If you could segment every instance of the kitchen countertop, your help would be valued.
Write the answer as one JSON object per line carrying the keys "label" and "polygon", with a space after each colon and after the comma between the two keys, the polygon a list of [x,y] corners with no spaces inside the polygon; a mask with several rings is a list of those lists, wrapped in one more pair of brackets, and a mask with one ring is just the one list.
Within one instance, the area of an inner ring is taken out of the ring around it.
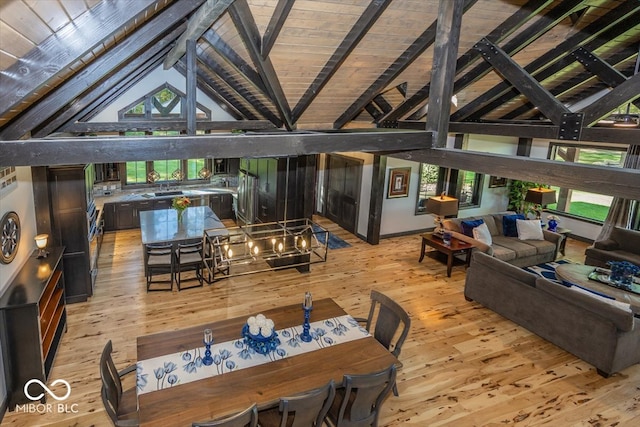
{"label": "kitchen countertop", "polygon": [[[181,195],[189,197],[193,197],[216,194],[232,194],[232,196],[237,196],[237,187],[183,187],[169,190],[157,190],[150,188],[130,190],[122,190],[107,196],[95,196],[94,199],[96,207],[99,211],[97,221],[100,221],[104,211],[103,207],[105,203],[118,203],[162,199],[173,198]],[[176,191],[181,191],[183,194],[169,194]],[[155,193],[164,193],[166,194],[156,196]]]}

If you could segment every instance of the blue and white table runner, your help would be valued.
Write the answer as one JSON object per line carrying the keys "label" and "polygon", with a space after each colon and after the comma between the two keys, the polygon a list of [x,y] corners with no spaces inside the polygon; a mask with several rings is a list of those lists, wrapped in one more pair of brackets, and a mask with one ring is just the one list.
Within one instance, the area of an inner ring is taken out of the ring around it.
{"label": "blue and white table runner", "polygon": [[302,325],[277,330],[280,344],[275,351],[265,355],[257,353],[246,344],[242,338],[232,341],[211,344],[211,353],[214,361],[212,365],[207,366],[202,363],[205,351],[204,346],[187,351],[157,357],[137,362],[137,386],[139,395],[242,369],[259,365],[366,337],[370,335],[351,315],[344,315],[320,321],[312,322],[310,332],[313,339],[309,342],[301,341]]}

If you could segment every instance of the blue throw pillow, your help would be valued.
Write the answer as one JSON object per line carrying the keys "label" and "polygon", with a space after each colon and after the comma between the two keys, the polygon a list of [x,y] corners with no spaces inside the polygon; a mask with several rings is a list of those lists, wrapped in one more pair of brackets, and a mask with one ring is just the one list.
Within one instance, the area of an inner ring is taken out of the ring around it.
{"label": "blue throw pillow", "polygon": [[478,220],[465,220],[461,221],[462,230],[464,234],[470,237],[473,237],[473,228],[474,228],[484,223],[485,222],[481,219],[476,219]]}
{"label": "blue throw pillow", "polygon": [[512,215],[504,215],[502,219],[503,221],[503,232],[504,236],[509,237],[518,237],[517,225],[516,220],[520,219],[524,221],[525,217],[524,214],[516,214]]}

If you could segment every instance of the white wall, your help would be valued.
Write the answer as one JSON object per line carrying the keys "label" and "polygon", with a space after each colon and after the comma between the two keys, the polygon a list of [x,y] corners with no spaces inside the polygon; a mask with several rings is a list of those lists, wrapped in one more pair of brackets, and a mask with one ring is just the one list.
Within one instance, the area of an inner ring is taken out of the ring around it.
{"label": "white wall", "polygon": [[[0,264],[0,292],[3,292],[16,275],[18,271],[26,261],[33,250],[36,249],[34,238],[36,234],[36,227],[34,201],[30,167],[16,167],[17,179],[17,184],[12,185],[4,190],[0,194],[0,218],[7,212],[12,211],[17,212],[21,226],[21,231],[17,254],[13,261],[9,264]],[[6,398],[6,382],[4,374],[4,362],[2,358],[2,350],[0,347],[0,402],[4,402]]]}
{"label": "white wall", "polygon": [[[164,70],[161,64],[137,84],[92,119],[91,122],[118,122],[118,117],[117,112],[128,105],[135,100],[144,96],[154,89],[167,82],[184,93],[186,93],[186,80],[184,76],[174,69]],[[197,89],[196,94],[197,102],[210,109],[212,116],[212,121],[230,121],[235,119],[226,112],[216,103],[206,96],[204,93]]]}

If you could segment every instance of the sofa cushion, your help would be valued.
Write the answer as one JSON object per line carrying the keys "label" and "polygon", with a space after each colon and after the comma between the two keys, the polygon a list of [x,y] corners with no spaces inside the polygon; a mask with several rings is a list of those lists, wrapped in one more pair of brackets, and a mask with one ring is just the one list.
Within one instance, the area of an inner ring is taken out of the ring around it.
{"label": "sofa cushion", "polygon": [[482,242],[487,245],[492,246],[492,237],[487,224],[483,222],[483,223],[476,227],[472,229],[473,234],[473,238]]}
{"label": "sofa cushion", "polygon": [[614,227],[611,233],[610,238],[618,242],[620,249],[626,251],[637,254],[640,254],[640,231],[631,230],[619,227]]}
{"label": "sofa cushion", "polygon": [[527,220],[517,219],[516,222],[517,233],[520,240],[544,240],[544,237],[540,220]]}
{"label": "sofa cushion", "polygon": [[492,244],[493,256],[496,258],[503,261],[508,262],[516,259],[516,252],[511,249],[501,246],[496,244],[495,239]]}
{"label": "sofa cushion", "polygon": [[525,257],[534,256],[538,253],[536,246],[529,244],[529,241],[523,241],[516,239],[503,236],[494,236],[493,239],[494,246],[497,245],[508,249],[514,252],[515,254],[514,258],[521,258]]}
{"label": "sofa cushion", "polygon": [[485,223],[483,219],[477,219],[473,220],[465,220],[461,221],[462,233],[470,237],[473,237],[473,229],[478,226]]}
{"label": "sofa cushion", "polygon": [[503,235],[509,237],[518,237],[516,221],[518,219],[524,220],[525,218],[523,214],[515,214],[513,215],[504,215],[502,218]]}
{"label": "sofa cushion", "polygon": [[536,248],[537,254],[541,255],[545,254],[554,253],[556,249],[556,245],[554,243],[547,240],[527,240],[526,242],[527,244]]}
{"label": "sofa cushion", "polygon": [[626,331],[630,331],[633,327],[633,314],[629,304],[602,297],[584,290],[575,286],[567,287],[550,281],[543,278],[537,278],[535,287],[569,303],[580,306],[590,311],[611,321],[619,330]]}

